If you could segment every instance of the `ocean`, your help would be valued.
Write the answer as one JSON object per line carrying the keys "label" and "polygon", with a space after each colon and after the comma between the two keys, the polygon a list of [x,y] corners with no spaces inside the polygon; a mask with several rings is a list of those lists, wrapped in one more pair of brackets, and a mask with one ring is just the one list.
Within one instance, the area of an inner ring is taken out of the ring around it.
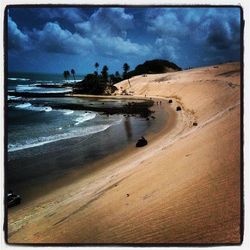
{"label": "ocean", "polygon": [[[96,112],[85,110],[54,109],[48,105],[52,102],[57,103],[63,102],[70,103],[82,103],[95,106],[102,105],[109,107],[123,105],[130,100],[120,100],[108,99],[103,102],[103,100],[92,100],[72,97],[28,98],[18,97],[11,95],[11,91],[26,92],[52,92],[63,91],[68,92],[68,89],[56,88],[42,88],[35,85],[42,83],[59,84],[65,82],[61,75],[26,73],[9,73],[8,80],[7,136],[8,140],[7,179],[8,188],[22,194],[28,193],[30,189],[30,183],[33,183],[32,188],[35,188],[35,183],[42,185],[49,181],[53,181],[65,175],[73,170],[87,166],[93,162],[115,153],[129,145],[134,145],[139,137],[146,134],[149,129],[154,129],[154,122],[141,117],[118,114],[114,115],[106,115]],[[75,83],[71,78],[70,83]],[[80,80],[80,76],[75,79]]]}

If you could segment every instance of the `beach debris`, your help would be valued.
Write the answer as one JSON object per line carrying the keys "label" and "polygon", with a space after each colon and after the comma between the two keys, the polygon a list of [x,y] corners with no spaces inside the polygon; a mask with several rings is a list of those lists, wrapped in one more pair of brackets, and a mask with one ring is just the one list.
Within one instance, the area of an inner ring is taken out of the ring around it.
{"label": "beach debris", "polygon": [[127,197],[131,196],[129,195],[131,194],[126,194]]}
{"label": "beach debris", "polygon": [[179,106],[177,106],[176,111],[181,111],[181,107]]}
{"label": "beach debris", "polygon": [[197,126],[199,124],[197,122],[193,122],[193,126]]}
{"label": "beach debris", "polygon": [[172,102],[171,98],[168,102],[168,103],[172,103]]}
{"label": "beach debris", "polygon": [[143,136],[137,141],[136,146],[137,147],[142,147],[147,145],[147,141]]}
{"label": "beach debris", "polygon": [[7,204],[8,208],[15,206],[21,203],[21,199],[20,195],[14,194],[14,192],[10,190],[7,195]]}

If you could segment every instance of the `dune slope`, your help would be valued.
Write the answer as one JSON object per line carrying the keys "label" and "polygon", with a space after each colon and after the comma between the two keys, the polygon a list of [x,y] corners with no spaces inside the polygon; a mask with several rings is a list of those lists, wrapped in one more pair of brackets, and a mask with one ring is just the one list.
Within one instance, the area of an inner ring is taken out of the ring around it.
{"label": "dune slope", "polygon": [[[134,154],[129,155],[98,170],[69,185],[60,188],[34,202],[32,208],[28,205],[21,210],[12,210],[9,214],[9,243],[152,243],[240,243],[240,146],[240,63],[234,63],[220,65],[164,74],[137,76],[130,79],[131,87],[127,80],[117,84],[117,88],[121,87],[133,92],[134,97],[143,96],[159,98],[171,108],[170,115],[176,116],[170,128],[166,129],[156,141]],[[175,112],[177,106],[182,107],[181,111]],[[195,121],[198,126],[192,126]],[[167,103],[171,98],[172,104]]]}

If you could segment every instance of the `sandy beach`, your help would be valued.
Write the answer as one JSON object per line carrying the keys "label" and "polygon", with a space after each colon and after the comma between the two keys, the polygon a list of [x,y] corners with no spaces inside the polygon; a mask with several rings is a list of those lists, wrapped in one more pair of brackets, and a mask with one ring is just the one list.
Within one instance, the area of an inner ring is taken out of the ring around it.
{"label": "sandy beach", "polygon": [[[148,135],[149,143],[145,148],[127,150],[115,158],[109,157],[96,163],[94,167],[86,170],[81,177],[76,171],[74,181],[61,180],[48,187],[42,187],[45,193],[20,208],[18,206],[8,210],[8,228],[7,237],[9,243],[144,243],[192,243],[196,244],[213,243],[241,243],[240,230],[241,202],[240,129],[240,93],[241,89],[240,68],[240,63],[230,63],[169,73],[136,76],[130,79],[130,84],[125,80],[117,84],[118,89],[122,88],[134,94],[128,98],[151,98],[161,101],[169,116],[166,126],[156,135]],[[119,90],[115,98],[127,98],[119,95]],[[181,111],[176,111],[177,106],[181,107]],[[53,189],[54,184],[57,188]]]}

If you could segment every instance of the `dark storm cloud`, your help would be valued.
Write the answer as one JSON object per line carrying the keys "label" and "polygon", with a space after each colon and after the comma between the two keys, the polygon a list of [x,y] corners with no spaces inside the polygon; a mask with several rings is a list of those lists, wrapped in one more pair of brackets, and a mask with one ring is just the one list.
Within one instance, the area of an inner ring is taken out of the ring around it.
{"label": "dark storm cloud", "polygon": [[79,22],[83,20],[83,15],[80,10],[81,9],[73,8],[59,8],[61,9],[55,8],[44,8],[43,10],[39,12],[39,17],[40,17],[47,20],[54,20],[63,19],[68,21],[72,23]]}
{"label": "dark storm cloud", "polygon": [[[185,60],[185,56],[191,55],[198,52],[200,56],[199,60],[200,64],[204,63],[215,58],[222,60],[230,60],[239,58],[240,20],[239,9],[227,9],[213,8],[205,9],[201,8],[197,9],[193,8],[187,9],[176,9],[159,9],[159,12],[157,16],[157,9],[151,10],[147,13],[148,19],[148,30],[157,36],[155,43],[157,47],[158,54],[180,61]],[[237,51],[238,55],[234,52]]]}
{"label": "dark storm cloud", "polygon": [[239,37],[240,31],[240,23],[235,20],[227,20],[224,22],[220,20],[215,20],[217,21],[212,21],[210,24],[210,29],[207,37],[207,41],[210,46],[220,50],[221,49],[232,49],[236,46],[235,45],[239,47],[239,43],[240,35]]}
{"label": "dark storm cloud", "polygon": [[211,25],[207,38],[207,41],[209,45],[217,49],[226,49],[230,48],[231,44],[230,41],[230,39],[231,41],[229,32],[222,23],[218,23],[214,21]]}
{"label": "dark storm cloud", "polygon": [[134,16],[130,14],[125,13],[125,9],[121,8],[100,8],[91,15],[88,21],[83,22],[74,24],[78,33],[84,36],[89,37],[95,46],[97,53],[113,57],[118,57],[123,54],[128,54],[136,56],[145,54],[147,55],[150,50],[148,46],[134,42],[127,38],[127,31],[133,28]]}
{"label": "dark storm cloud", "polygon": [[88,18],[88,16],[85,12],[78,8],[48,8],[44,7],[38,8],[15,8],[11,7],[10,6],[9,11],[10,16],[14,16],[15,17],[15,21],[23,27],[27,27],[27,28],[31,29],[35,27],[40,29],[42,24],[43,26],[46,22],[59,20],[65,23],[73,23],[82,21],[84,19]]}
{"label": "dark storm cloud", "polygon": [[83,33],[87,33],[91,32],[100,34],[101,33],[107,33],[112,35],[116,35],[123,36],[124,34],[125,33],[122,33],[128,29],[133,27],[133,15],[125,13],[125,10],[122,8],[100,8],[92,14],[87,22],[78,23],[75,25],[78,30]]}
{"label": "dark storm cloud", "polygon": [[84,38],[80,36],[80,35],[76,33],[72,33],[69,31],[61,28],[58,23],[47,22],[42,30],[34,30],[31,35],[31,36],[38,49],[53,53],[72,54],[85,54],[91,52],[93,44],[88,38]]}
{"label": "dark storm cloud", "polygon": [[17,24],[13,21],[11,17],[8,17],[8,48],[11,50],[22,50],[28,48],[29,44],[29,39],[28,35],[24,33],[18,28]]}
{"label": "dark storm cloud", "polygon": [[133,65],[155,58],[160,58],[173,61],[182,67],[203,65],[231,60],[239,60],[240,54],[240,8],[234,8],[130,8],[15,8],[9,10],[8,26],[9,48],[10,52],[15,49],[17,57],[18,51],[32,51],[29,56],[40,55],[42,51],[54,55],[56,64],[56,57],[67,55],[68,60],[73,60],[71,56],[75,55],[74,61],[81,61],[80,57],[84,54],[86,60],[95,62],[96,61],[110,62],[110,68],[114,68],[126,61]]}

